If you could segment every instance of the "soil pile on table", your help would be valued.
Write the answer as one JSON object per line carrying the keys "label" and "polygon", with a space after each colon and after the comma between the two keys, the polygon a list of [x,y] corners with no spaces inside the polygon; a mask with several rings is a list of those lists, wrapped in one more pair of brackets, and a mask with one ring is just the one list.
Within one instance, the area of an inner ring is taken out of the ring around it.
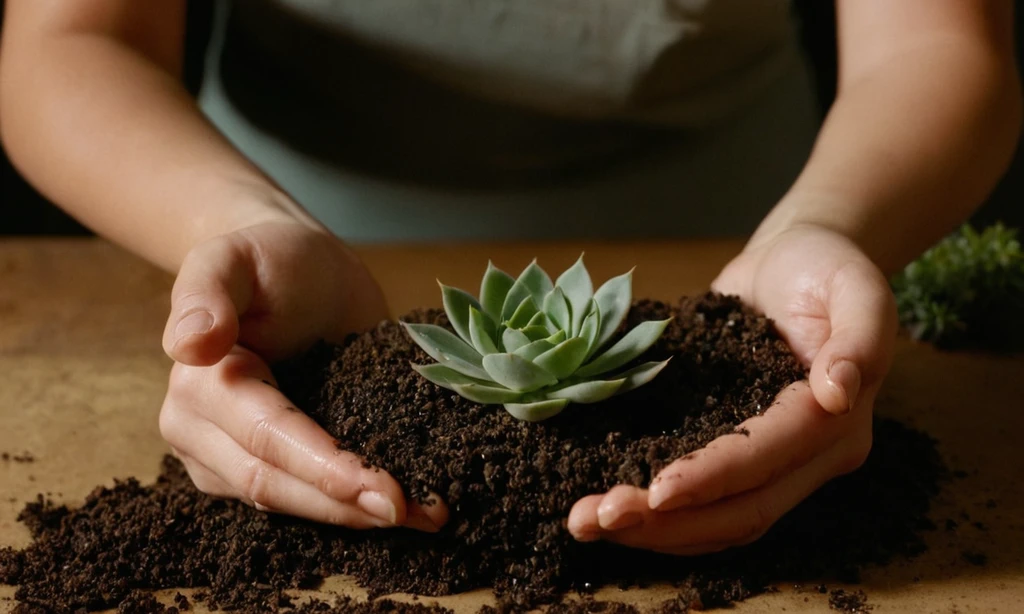
{"label": "soil pile on table", "polygon": [[[536,425],[518,422],[499,407],[482,407],[430,384],[409,369],[408,362],[428,360],[395,323],[387,323],[340,346],[321,345],[279,371],[282,388],[345,447],[390,472],[417,500],[439,492],[449,504],[452,519],[437,536],[402,530],[357,532],[259,513],[239,503],[210,499],[195,490],[178,462],[168,458],[156,484],[146,487],[131,479],[94,491],[80,508],[57,507],[41,499],[21,514],[35,541],[24,551],[0,550],[0,582],[20,585],[16,597],[27,608],[34,604],[55,612],[116,606],[136,588],[207,587],[206,602],[215,608],[287,605],[282,589],[315,586],[328,574],[350,573],[374,595],[396,592],[446,594],[493,586],[506,606],[516,608],[554,600],[565,590],[662,580],[677,582],[688,596],[674,608],[724,605],[762,591],[773,582],[821,579],[854,580],[861,566],[921,551],[920,531],[929,526],[926,513],[945,471],[930,438],[890,421],[877,421],[873,454],[860,471],[832,482],[791,513],[755,545],[711,556],[683,560],[572,540],[562,523],[575,500],[620,483],[643,485],[668,462],[703,445],[765,409],[778,392],[804,374],[768,320],[750,312],[733,299],[710,294],[671,306],[645,300],[636,303],[626,324],[672,316],[676,319],[644,360],[674,357],[665,371],[648,386],[597,405],[571,406],[556,418]],[[441,311],[411,313],[407,320],[447,324]]]}

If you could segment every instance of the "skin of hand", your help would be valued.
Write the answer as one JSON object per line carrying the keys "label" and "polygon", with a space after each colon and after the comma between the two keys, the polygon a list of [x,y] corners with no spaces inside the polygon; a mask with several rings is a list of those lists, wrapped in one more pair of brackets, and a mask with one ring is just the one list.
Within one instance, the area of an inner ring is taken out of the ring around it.
{"label": "skin of hand", "polygon": [[214,238],[195,246],[184,259],[172,293],[172,307],[164,335],[164,349],[175,362],[160,417],[160,430],[200,490],[215,496],[240,499],[263,511],[278,512],[355,528],[403,526],[434,532],[447,521],[447,509],[437,496],[435,505],[423,506],[405,500],[401,486],[383,470],[366,467],[358,456],[338,449],[336,441],[290,402],[278,389],[267,362],[290,356],[319,340],[340,341],[348,333],[370,328],[388,316],[382,294],[367,270],[341,242],[329,234],[298,222],[260,224]]}
{"label": "skin of hand", "polygon": [[574,536],[583,541],[603,539],[629,546],[682,555],[701,554],[751,542],[761,536],[785,513],[827,481],[862,465],[871,447],[872,405],[891,362],[897,322],[894,303],[886,278],[852,241],[825,228],[808,226],[791,229],[768,242],[745,250],[725,268],[712,287],[719,292],[734,294],[775,320],[776,326],[809,371],[809,379],[788,387],[764,413],[739,425],[749,433],[726,435],[669,465],[644,489],[620,484],[604,495],[593,495],[580,500],[571,511],[567,525]]}
{"label": "skin of hand", "polygon": [[201,489],[215,495],[242,499],[262,509],[357,527],[404,525],[430,531],[444,524],[448,512],[443,503],[425,508],[406,502],[398,484],[384,472],[365,468],[356,456],[338,451],[332,438],[293,406],[275,387],[267,362],[294,354],[320,338],[338,341],[348,332],[373,326],[387,314],[379,289],[355,257],[212,127],[180,83],[186,9],[185,1],[138,2],[134,0],[9,0],[5,5],[0,72],[0,136],[15,165],[40,191],[99,233],[178,276],[163,345],[175,363],[160,418],[161,430]]}
{"label": "skin of hand", "polygon": [[809,370],[809,379],[785,389],[764,413],[740,425],[749,435],[729,434],[663,469],[647,490],[624,485],[581,499],[570,512],[567,528],[580,541],[600,539],[684,556],[716,551],[755,540],[786,512],[830,479],[860,466],[871,447],[871,408],[891,360],[897,318],[886,278],[965,219],[984,199],[1010,161],[1021,130],[1021,91],[1014,58],[1013,3],[1008,0],[840,0],[836,3],[839,46],[839,91],[807,164],[792,188],[760,226],[743,252],[725,268],[712,287],[737,296],[775,320],[777,327]]}

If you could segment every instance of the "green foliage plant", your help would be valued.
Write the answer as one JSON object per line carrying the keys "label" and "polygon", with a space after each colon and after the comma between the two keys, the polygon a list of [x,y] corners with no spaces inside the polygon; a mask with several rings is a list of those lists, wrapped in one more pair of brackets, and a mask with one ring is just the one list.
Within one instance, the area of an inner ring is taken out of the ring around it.
{"label": "green foliage plant", "polygon": [[629,391],[650,382],[667,364],[668,360],[647,362],[623,369],[648,350],[662,334],[671,320],[644,321],[606,348],[625,319],[632,301],[632,271],[609,280],[595,292],[582,257],[554,281],[534,260],[516,279],[489,263],[477,298],[462,290],[441,284],[444,308],[455,334],[437,325],[402,323],[412,340],[437,362],[411,365],[423,378],[480,404],[501,404],[513,417],[530,422],[552,418],[570,403],[595,403]]}
{"label": "green foliage plant", "polygon": [[946,347],[967,345],[1000,349],[1020,344],[1024,328],[1024,256],[1016,231],[996,223],[980,232],[968,225],[939,242],[893,278],[892,283],[901,322],[914,338]]}

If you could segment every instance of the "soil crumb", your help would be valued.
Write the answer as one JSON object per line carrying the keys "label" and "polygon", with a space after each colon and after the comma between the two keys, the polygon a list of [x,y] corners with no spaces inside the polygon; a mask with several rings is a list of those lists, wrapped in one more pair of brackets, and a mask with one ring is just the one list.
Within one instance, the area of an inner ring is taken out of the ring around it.
{"label": "soil crumb", "polygon": [[25,452],[18,454],[14,454],[7,452],[2,452],[0,455],[0,461],[7,462],[12,462],[23,464],[33,463],[36,460],[33,454],[29,452]]}
{"label": "soil crumb", "polygon": [[829,595],[829,607],[834,610],[850,614],[864,614],[871,611],[873,607],[867,603],[867,597],[863,591],[847,591],[843,589],[834,589]]}
{"label": "soil crumb", "polygon": [[[140,589],[201,588],[192,598],[212,608],[263,611],[294,607],[285,590],[316,587],[326,575],[350,574],[375,597],[396,591],[436,596],[492,586],[501,601],[497,612],[518,612],[542,603],[558,603],[566,591],[667,581],[680,587],[680,596],[660,606],[665,613],[724,606],[763,592],[777,582],[856,581],[861,568],[922,552],[929,505],[946,473],[931,437],[890,420],[876,419],[873,450],[862,469],[828,483],[752,545],[709,556],[676,559],[599,543],[578,544],[566,531],[562,522],[575,500],[620,483],[646,485],[663,466],[768,409],[777,393],[804,375],[770,322],[730,298],[709,294],[675,305],[639,300],[631,311],[629,327],[642,320],[675,316],[672,325],[644,360],[673,357],[667,369],[648,386],[597,405],[572,406],[554,419],[536,425],[518,422],[499,407],[482,407],[428,383],[408,368],[409,362],[428,360],[395,323],[386,323],[339,346],[321,345],[277,370],[282,389],[346,448],[392,473],[410,496],[425,502],[430,491],[443,495],[451,510],[450,522],[435,536],[404,529],[358,532],[260,513],[240,503],[210,498],[196,491],[179,462],[168,457],[156,482],[146,486],[131,478],[94,490],[80,507],[57,506],[43,497],[25,507],[19,518],[32,531],[33,541],[25,550],[0,549],[0,583],[17,585],[18,612],[96,610],[119,606]],[[441,311],[419,311],[405,320],[446,323]],[[367,608],[407,607],[374,600]],[[608,612],[626,611],[583,601]],[[344,606],[324,602],[321,611]],[[579,607],[568,601],[555,608]]]}
{"label": "soil crumb", "polygon": [[154,596],[149,593],[137,590],[133,590],[127,596],[118,606],[117,611],[118,614],[177,614],[177,608],[169,608],[160,603]]}
{"label": "soil crumb", "polygon": [[[310,600],[289,611],[290,614],[452,614],[451,610],[435,605],[413,604],[384,599],[369,601],[358,601],[348,597],[338,597],[332,602],[315,599]],[[258,614],[254,610],[251,614]]]}

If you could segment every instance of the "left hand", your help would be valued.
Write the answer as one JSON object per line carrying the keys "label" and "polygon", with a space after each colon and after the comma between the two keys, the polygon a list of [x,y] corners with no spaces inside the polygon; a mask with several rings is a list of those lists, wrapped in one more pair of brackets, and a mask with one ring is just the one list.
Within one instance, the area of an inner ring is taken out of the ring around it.
{"label": "left hand", "polygon": [[719,292],[738,295],[749,305],[771,317],[799,359],[811,368],[809,378],[786,388],[766,412],[739,425],[750,434],[729,434],[669,465],[653,480],[648,490],[620,484],[604,494],[587,496],[576,503],[569,515],[568,528],[579,541],[605,540],[629,546],[682,555],[695,555],[756,541],[784,514],[833,477],[855,470],[863,463],[871,447],[873,403],[891,363],[897,320],[893,298],[885,276],[851,240],[833,231],[811,225],[792,228],[748,247],[725,268],[712,287]]}

